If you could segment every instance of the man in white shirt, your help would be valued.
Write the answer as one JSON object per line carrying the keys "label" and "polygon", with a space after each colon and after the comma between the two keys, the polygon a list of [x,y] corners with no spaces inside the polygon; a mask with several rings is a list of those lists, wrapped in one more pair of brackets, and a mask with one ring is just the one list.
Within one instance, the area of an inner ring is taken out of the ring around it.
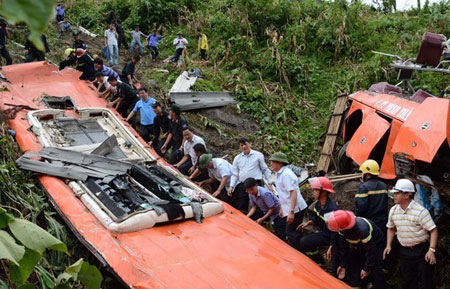
{"label": "man in white shirt", "polygon": [[106,30],[104,34],[105,38],[105,47],[108,47],[110,54],[108,61],[110,63],[110,67],[118,64],[118,56],[119,58],[118,49],[118,40],[117,42],[118,36],[114,24],[110,24],[110,28]]}
{"label": "man in white shirt", "polygon": [[198,161],[199,165],[199,169],[207,169],[209,177],[208,179],[199,183],[200,186],[207,184],[211,185],[211,190],[213,196],[218,198],[228,203],[231,201],[227,194],[227,189],[229,188],[232,172],[232,168],[231,164],[227,161],[223,159],[219,158],[213,158],[211,154],[204,154],[200,156]]}
{"label": "man in white shirt", "polygon": [[183,175],[188,175],[194,171],[190,170],[197,165],[197,161],[198,159],[196,154],[194,150],[194,146],[199,143],[204,145],[206,149],[205,141],[200,137],[194,134],[192,130],[189,126],[185,125],[183,128],[183,139],[184,137],[183,150],[184,154],[182,158],[178,163],[174,165]]}
{"label": "man in white shirt", "polygon": [[276,152],[271,156],[270,160],[272,164],[272,169],[276,174],[276,179],[275,183],[276,189],[279,195],[281,206],[280,217],[285,218],[287,223],[286,230],[286,234],[290,245],[297,249],[301,235],[296,229],[302,222],[304,211],[307,207],[307,205],[300,192],[298,178],[287,166],[289,163],[286,155],[281,152]]}
{"label": "man in white shirt", "polygon": [[391,251],[392,243],[396,235],[401,246],[399,255],[401,272],[404,280],[402,288],[414,289],[418,289],[419,280],[422,284],[422,288],[427,289],[436,289],[433,279],[433,268],[436,263],[435,253],[438,237],[438,232],[436,226],[427,209],[424,208],[413,200],[415,189],[414,185],[409,179],[399,179],[393,189],[395,205],[390,209],[387,227],[387,242],[383,257],[384,259]]}
{"label": "man in white shirt", "polygon": [[138,45],[140,55],[142,56],[144,52],[144,48],[141,42],[141,35],[145,37],[147,37],[148,36],[141,32],[139,26],[136,26],[134,31],[130,31],[129,33],[131,34],[132,38],[131,44],[130,47],[130,54],[133,54],[134,52],[135,45]]}
{"label": "man in white shirt", "polygon": [[263,175],[269,183],[271,180],[271,172],[264,160],[264,155],[257,151],[251,149],[251,141],[246,137],[244,137],[239,140],[240,147],[242,152],[236,156],[233,162],[233,173],[231,180],[230,187],[227,194],[234,199],[232,203],[235,208],[245,213],[247,213],[249,205],[249,197],[244,187],[244,181],[249,178],[254,178],[259,186],[263,186]]}
{"label": "man in white shirt", "polygon": [[184,50],[188,44],[188,42],[183,36],[182,32],[178,32],[177,34],[177,38],[174,39],[173,44],[176,48],[175,54],[172,59],[173,64],[174,63],[177,63]]}

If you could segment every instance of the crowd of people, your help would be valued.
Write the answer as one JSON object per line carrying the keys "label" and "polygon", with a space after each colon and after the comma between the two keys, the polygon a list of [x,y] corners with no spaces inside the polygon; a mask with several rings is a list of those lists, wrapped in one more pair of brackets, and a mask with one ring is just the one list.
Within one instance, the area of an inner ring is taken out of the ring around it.
{"label": "crowd of people", "polygon": [[[269,169],[262,153],[253,149],[250,139],[246,137],[239,139],[240,152],[231,163],[209,152],[204,139],[196,134],[183,116],[180,107],[173,105],[166,110],[161,103],[149,95],[148,89],[140,85],[134,72],[145,51],[140,38],[145,36],[152,60],[156,61],[159,55],[158,42],[164,38],[157,30],[146,36],[137,25],[133,31],[125,31],[120,23],[111,13],[107,15],[109,26],[104,35],[105,53],[109,66],[105,65],[102,58],[91,54],[87,46],[80,38],[79,33],[73,33],[73,40],[64,52],[66,59],[60,63],[59,70],[74,65],[81,73],[80,79],[90,81],[96,86],[98,97],[107,99],[109,105],[116,109],[126,121],[134,126],[144,141],[189,179],[206,188],[215,197],[231,205],[260,224],[271,223],[275,235],[318,263],[324,263],[321,252],[325,252],[326,259],[331,265],[331,273],[357,289],[371,282],[375,289],[387,289],[385,271],[389,266],[389,260],[394,244],[398,244],[400,265],[404,283],[403,288],[414,289],[420,284],[427,289],[435,288],[432,277],[438,233],[430,211],[414,200],[416,185],[407,179],[399,179],[391,191],[395,204],[389,211],[388,204],[388,187],[379,176],[379,164],[373,160],[367,160],[360,167],[364,181],[355,195],[355,211],[341,210],[331,196],[335,193],[331,180],[322,176],[309,179],[309,185],[315,202],[309,206],[311,212],[307,215],[308,206],[299,188],[299,179],[290,166],[287,156],[281,152],[274,153],[269,160],[271,164]],[[9,66],[13,62],[5,46],[6,39],[9,35],[6,22],[0,22],[0,52]],[[176,51],[170,61],[176,63],[189,43],[180,31],[172,43]],[[25,47],[29,51],[25,61],[45,60],[45,52],[36,48],[33,43],[27,41]],[[206,35],[198,29],[198,51],[202,60],[206,60],[209,47]],[[122,44],[132,56],[119,73],[111,67],[119,64],[119,49]],[[58,4],[56,17],[61,29],[69,28],[63,7]],[[132,39],[129,47],[124,33],[131,33]],[[42,36],[43,45],[48,49],[46,38]],[[313,233],[306,233],[308,227],[314,227]]]}

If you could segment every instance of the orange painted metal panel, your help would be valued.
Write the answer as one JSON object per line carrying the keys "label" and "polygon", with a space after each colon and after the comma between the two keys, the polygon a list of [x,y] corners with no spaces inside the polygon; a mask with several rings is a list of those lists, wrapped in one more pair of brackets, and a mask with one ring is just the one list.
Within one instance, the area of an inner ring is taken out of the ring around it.
{"label": "orange painted metal panel", "polygon": [[375,113],[371,113],[364,119],[360,127],[358,128],[350,141],[346,151],[347,156],[351,158],[359,165],[363,162],[369,158],[370,154],[377,144],[388,130],[390,126],[389,122],[379,116]]}
{"label": "orange painted metal panel", "polygon": [[429,97],[420,105],[420,110],[415,110],[409,118],[402,125],[392,149],[392,153],[405,153],[414,157],[415,159],[431,163],[442,144],[448,139],[449,134],[448,125],[450,114],[449,104],[450,100],[446,99]]}
{"label": "orange painted metal panel", "polygon": [[[132,233],[114,234],[105,229],[74,194],[64,181],[53,177],[41,176],[40,181],[48,192],[49,196],[68,224],[79,236],[92,252],[105,261],[120,278],[131,287],[137,289],[162,288],[221,288],[304,288],[308,289],[331,288],[339,289],[349,287],[325,272],[311,260],[292,248],[261,226],[226,204],[224,213],[205,219],[201,225],[192,220],[179,221]],[[68,69],[60,71],[54,66],[39,62],[27,64],[4,66],[2,72],[11,83],[4,83],[9,91],[0,92],[0,109],[8,108],[5,103],[23,104],[44,109],[39,97],[44,93],[57,96],[71,96],[80,107],[106,107],[105,100],[97,98],[95,93],[86,82],[78,80],[79,72]],[[26,113],[22,110],[10,123],[11,127],[16,130],[18,143],[22,150],[39,151],[41,147],[33,133],[28,130],[29,125],[26,119]]]}
{"label": "orange painted metal panel", "polygon": [[396,119],[403,122],[407,120],[411,115],[421,104],[411,101],[410,100],[392,95],[375,93],[366,91],[360,91],[351,95],[350,98],[370,107],[391,118]]}
{"label": "orange painted metal panel", "polygon": [[401,122],[397,120],[393,120],[391,124],[391,127],[389,136],[385,152],[385,154],[382,161],[380,169],[380,177],[386,179],[395,179],[396,177],[394,160],[392,151],[392,147],[395,141],[401,126],[402,126],[402,122]]}

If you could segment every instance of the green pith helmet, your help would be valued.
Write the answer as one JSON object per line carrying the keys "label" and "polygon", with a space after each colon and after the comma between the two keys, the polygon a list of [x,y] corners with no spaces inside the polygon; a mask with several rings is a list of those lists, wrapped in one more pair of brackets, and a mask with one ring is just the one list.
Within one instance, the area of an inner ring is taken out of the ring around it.
{"label": "green pith helmet", "polygon": [[200,169],[204,169],[208,166],[212,159],[212,154],[202,154],[199,159],[198,161],[199,163],[199,167]]}
{"label": "green pith helmet", "polygon": [[269,160],[272,161],[277,161],[285,164],[289,164],[289,162],[286,155],[284,153],[280,152],[275,152],[270,158]]}

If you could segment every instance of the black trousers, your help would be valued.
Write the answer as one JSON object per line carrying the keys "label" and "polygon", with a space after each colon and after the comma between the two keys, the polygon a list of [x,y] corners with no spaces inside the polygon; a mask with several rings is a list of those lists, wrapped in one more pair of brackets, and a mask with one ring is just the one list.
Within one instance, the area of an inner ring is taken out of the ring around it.
{"label": "black trousers", "polygon": [[159,54],[159,51],[157,47],[155,46],[148,46],[148,48],[151,54],[153,60],[156,60]]}
{"label": "black trousers", "polygon": [[[416,289],[420,288],[427,289],[436,289],[433,279],[433,272],[434,266],[429,264],[425,260],[425,256],[428,250],[429,246],[428,241],[412,248],[400,247],[400,257],[399,255],[401,271],[403,279],[402,289]],[[423,284],[419,287],[419,283]]]}
{"label": "black trousers", "polygon": [[[299,249],[301,252],[310,256],[310,258],[317,262],[320,262],[322,258],[317,258],[313,257],[319,253],[318,251],[320,247],[331,246],[331,237],[329,233],[321,231],[316,233],[305,236],[300,239]],[[332,266],[332,270],[333,276],[336,276],[337,270],[339,263],[338,252],[339,252],[337,244],[332,247],[332,261],[331,259]]]}
{"label": "black trousers", "polygon": [[5,46],[1,46],[0,51],[1,56],[6,59],[6,65],[11,65],[12,63],[12,59],[10,55],[8,50],[7,50]]}
{"label": "black trousers", "polygon": [[182,54],[184,48],[180,48],[176,49],[174,56],[172,59],[173,64],[174,63],[178,62],[179,59]]}
{"label": "black trousers", "polygon": [[120,50],[121,44],[123,44],[123,45],[128,51],[129,47],[124,33],[122,33],[118,35],[118,47]]}
{"label": "black trousers", "polygon": [[59,66],[59,70],[63,70],[65,67],[74,65],[75,63],[76,65],[76,59],[74,58],[68,58],[60,62]]}
{"label": "black trousers", "polygon": [[377,249],[374,268],[372,269],[368,278],[361,281],[360,275],[361,271],[364,267],[365,262],[366,258],[366,254],[362,246],[357,246],[355,247],[351,247],[348,251],[348,261],[349,259],[347,270],[347,284],[353,287],[361,287],[365,285],[369,282],[372,282],[374,289],[383,289],[387,288],[385,275],[382,269],[383,265],[382,255],[384,250],[383,246],[379,246]]}
{"label": "black trousers", "polygon": [[206,50],[205,49],[201,49],[200,52],[201,59],[206,61],[207,60],[206,55]]}
{"label": "black trousers", "polygon": [[179,171],[184,175],[189,175],[189,170],[193,165],[191,160],[189,156],[189,159],[178,168]]}
{"label": "black trousers", "polygon": [[154,132],[154,128],[153,124],[151,125],[144,125],[140,124],[138,127],[138,131],[140,135],[144,140],[144,141],[148,142],[152,139]]}
{"label": "black trousers", "polygon": [[181,142],[172,143],[168,146],[171,148],[171,153],[169,159],[169,163],[173,165],[179,162],[183,156],[183,154],[181,150],[180,151],[181,143]]}
{"label": "black trousers", "polygon": [[44,61],[45,59],[45,53],[41,51],[30,51],[26,57],[24,62],[26,63],[31,62],[35,60],[40,61]]}
{"label": "black trousers", "polygon": [[289,244],[294,248],[300,251],[299,246],[300,240],[302,236],[302,234],[298,231],[296,229],[303,221],[304,210],[303,210],[294,214],[294,221],[290,224],[287,223],[287,217],[282,218],[286,221],[286,233],[288,244]]}
{"label": "black trousers", "polygon": [[[249,206],[249,198],[248,194],[245,190],[243,183],[239,183],[235,188],[232,195],[232,201],[231,205],[242,212],[246,214],[248,212]],[[258,185],[261,185],[261,181],[258,181]]]}

